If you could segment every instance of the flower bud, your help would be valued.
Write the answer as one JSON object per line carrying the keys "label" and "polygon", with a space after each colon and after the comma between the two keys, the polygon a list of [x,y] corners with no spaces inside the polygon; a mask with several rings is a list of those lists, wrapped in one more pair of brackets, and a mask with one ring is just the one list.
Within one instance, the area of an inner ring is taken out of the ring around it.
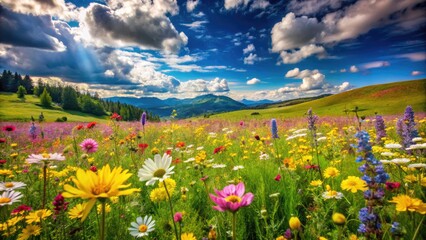
{"label": "flower bud", "polygon": [[289,225],[292,230],[297,230],[301,228],[301,223],[298,217],[291,217],[289,221]]}
{"label": "flower bud", "polygon": [[346,219],[344,215],[340,213],[335,213],[332,216],[332,218],[333,222],[337,225],[344,225],[346,221]]}

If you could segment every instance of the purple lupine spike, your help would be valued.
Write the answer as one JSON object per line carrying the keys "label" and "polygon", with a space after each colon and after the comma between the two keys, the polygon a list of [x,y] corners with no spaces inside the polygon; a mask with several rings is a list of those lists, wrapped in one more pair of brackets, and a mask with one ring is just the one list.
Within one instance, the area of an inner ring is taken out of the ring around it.
{"label": "purple lupine spike", "polygon": [[375,130],[376,128],[376,141],[377,143],[381,142],[381,140],[382,138],[387,136],[385,123],[382,116],[380,115],[376,115]]}
{"label": "purple lupine spike", "polygon": [[147,120],[147,116],[146,112],[143,112],[141,116],[141,122],[142,126],[145,126]]}

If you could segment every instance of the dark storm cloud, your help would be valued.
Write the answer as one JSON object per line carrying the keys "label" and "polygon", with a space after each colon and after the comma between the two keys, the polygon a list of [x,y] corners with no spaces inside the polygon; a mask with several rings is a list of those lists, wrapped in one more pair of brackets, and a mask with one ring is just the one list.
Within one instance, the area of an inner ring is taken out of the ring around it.
{"label": "dark storm cloud", "polygon": [[124,17],[117,14],[118,11],[114,11],[107,6],[94,3],[89,6],[86,12],[85,23],[92,37],[99,43],[112,46],[139,46],[146,49],[156,49],[174,52],[180,49],[181,46],[186,45],[187,38],[183,33],[179,34],[174,27],[169,18],[161,14],[152,14],[147,11],[143,11],[139,9],[132,9],[132,12],[126,12],[126,16]]}
{"label": "dark storm cloud", "polygon": [[50,16],[35,16],[16,13],[0,5],[0,43],[16,46],[29,47],[55,51],[64,50],[64,46],[62,42],[58,40],[58,34],[56,33]]}

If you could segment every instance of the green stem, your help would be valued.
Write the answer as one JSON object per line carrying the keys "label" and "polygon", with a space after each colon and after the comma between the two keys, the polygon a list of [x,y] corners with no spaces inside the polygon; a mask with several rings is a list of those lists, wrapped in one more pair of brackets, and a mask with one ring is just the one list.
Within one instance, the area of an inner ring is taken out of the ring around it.
{"label": "green stem", "polygon": [[425,217],[424,215],[422,218],[422,219],[419,224],[418,227],[417,227],[412,239],[413,240],[417,239],[417,236],[422,225],[423,221]]}
{"label": "green stem", "polygon": [[174,227],[175,235],[177,240],[180,240],[180,238],[178,234],[178,232],[175,221],[174,220],[174,212],[172,203],[171,198],[166,185],[166,184],[165,180],[163,183],[166,193],[168,197],[170,210],[171,212],[171,216]]}
{"label": "green stem", "polygon": [[43,170],[43,194],[42,205],[42,209],[44,209],[46,204],[46,193],[47,177],[47,163],[44,163]]}
{"label": "green stem", "polygon": [[105,201],[102,201],[101,204],[101,216],[100,233],[100,240],[104,240],[105,238]]}
{"label": "green stem", "polygon": [[232,225],[232,240],[235,240],[236,238],[236,212],[231,213],[233,214]]}

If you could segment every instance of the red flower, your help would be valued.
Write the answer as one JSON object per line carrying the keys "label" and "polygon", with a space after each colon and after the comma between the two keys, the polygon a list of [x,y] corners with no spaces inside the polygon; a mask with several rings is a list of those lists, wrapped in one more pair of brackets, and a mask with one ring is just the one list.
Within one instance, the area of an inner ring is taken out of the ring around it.
{"label": "red flower", "polygon": [[176,160],[172,160],[172,163],[177,164],[181,163],[181,160],[178,158],[174,159]]}
{"label": "red flower", "polygon": [[199,179],[204,182],[205,181],[210,177],[207,176],[205,176]]}
{"label": "red flower", "polygon": [[16,130],[16,127],[13,125],[6,125],[4,126],[3,127],[3,131],[11,132]]}
{"label": "red flower", "polygon": [[1,159],[0,162],[0,164],[5,164],[7,161],[5,159]]}
{"label": "red flower", "polygon": [[305,169],[310,170],[308,169],[317,170],[320,168],[316,165],[305,165]]}
{"label": "red flower", "polygon": [[385,185],[386,185],[386,189],[390,191],[395,190],[393,189],[397,189],[402,185],[398,182],[386,182]]}
{"label": "red flower", "polygon": [[92,165],[91,167],[90,165],[90,170],[94,172],[97,172],[97,170],[96,166]]}
{"label": "red flower", "polygon": [[143,154],[145,150],[147,148],[148,148],[149,145],[145,143],[140,143],[142,144],[138,144],[138,148],[140,149]]}
{"label": "red flower", "polygon": [[114,112],[112,116],[110,117],[112,120],[121,121],[122,119],[122,117],[118,114]]}
{"label": "red flower", "polygon": [[185,147],[185,143],[183,142],[178,142],[176,145],[177,148],[181,148]]}
{"label": "red flower", "polygon": [[0,138],[0,143],[5,143],[6,142],[6,138]]}
{"label": "red flower", "polygon": [[281,179],[281,175],[279,174],[273,179],[276,181],[280,181]]}
{"label": "red flower", "polygon": [[91,129],[96,126],[97,123],[95,122],[91,122],[87,125],[87,129]]}
{"label": "red flower", "polygon": [[166,154],[170,156],[172,152],[173,151],[169,149],[169,150],[166,151]]}
{"label": "red flower", "polygon": [[213,153],[215,154],[220,153],[224,151],[225,151],[225,147],[224,146],[220,146],[220,147],[215,148]]}
{"label": "red flower", "polygon": [[79,125],[75,128],[78,130],[80,130],[84,128],[84,126],[83,125]]}
{"label": "red flower", "polygon": [[18,207],[13,210],[12,210],[11,214],[14,215],[15,215],[22,212],[31,211],[32,209],[31,207],[24,204],[19,206]]}

